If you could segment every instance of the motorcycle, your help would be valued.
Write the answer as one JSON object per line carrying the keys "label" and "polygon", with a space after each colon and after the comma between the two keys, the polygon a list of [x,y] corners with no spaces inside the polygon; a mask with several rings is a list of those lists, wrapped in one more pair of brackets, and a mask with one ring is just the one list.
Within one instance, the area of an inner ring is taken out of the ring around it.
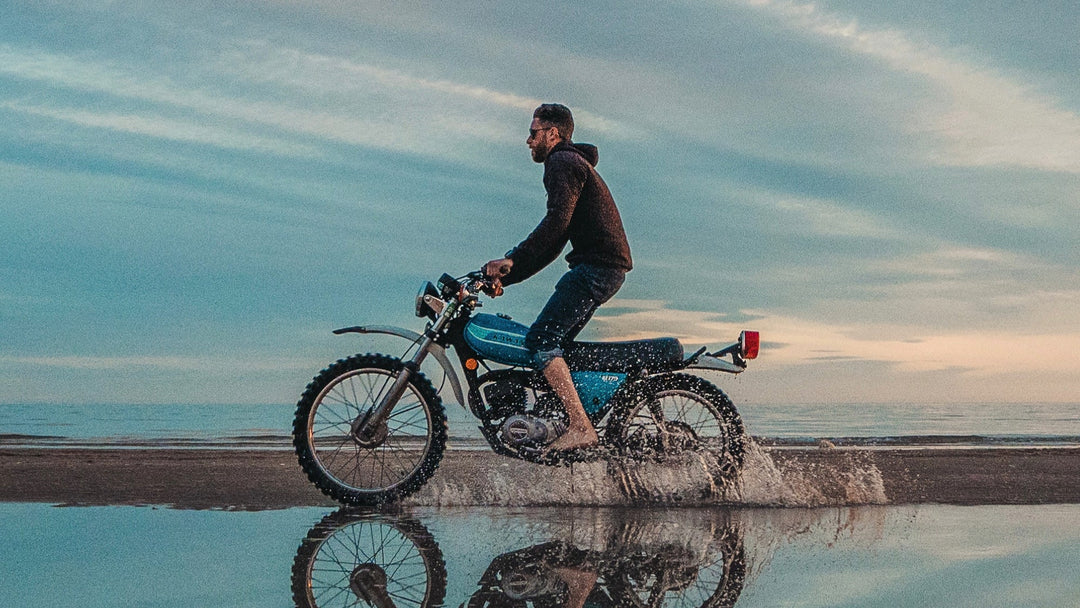
{"label": "motorcycle", "polygon": [[[492,293],[499,285],[479,271],[457,278],[444,274],[436,284],[425,282],[415,300],[415,314],[428,320],[423,334],[391,326],[356,326],[334,330],[334,334],[387,334],[412,341],[411,358],[372,353],[341,358],[314,377],[298,401],[293,426],[293,442],[301,468],[316,487],[342,504],[373,506],[398,500],[420,489],[437,470],[447,442],[447,419],[440,396],[420,366],[431,355],[441,366],[457,401],[479,421],[481,433],[495,454],[551,465],[605,457],[658,458],[690,450],[713,453],[721,474],[734,477],[742,464],[745,438],[741,419],[731,400],[716,385],[686,370],[707,370],[738,374],[759,354],[759,332],[742,331],[737,342],[709,353],[706,346],[687,356],[680,341],[673,337],[620,342],[573,342],[564,346],[564,355],[580,399],[601,440],[598,448],[558,456],[543,452],[566,428],[566,414],[561,401],[539,371],[530,368],[531,357],[523,342],[528,328],[503,314],[476,313],[482,293]],[[467,395],[445,350],[455,351],[466,383]]]}

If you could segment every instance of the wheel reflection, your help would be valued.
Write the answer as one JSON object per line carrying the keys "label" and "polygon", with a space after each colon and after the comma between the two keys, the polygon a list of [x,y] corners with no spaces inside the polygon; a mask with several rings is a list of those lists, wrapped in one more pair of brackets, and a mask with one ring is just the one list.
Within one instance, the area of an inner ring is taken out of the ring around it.
{"label": "wheel reflection", "polygon": [[328,516],[310,530],[298,549],[293,568],[293,594],[296,605],[305,608],[368,606],[379,608],[424,608],[442,605],[446,589],[446,574],[445,563],[438,545],[425,527],[417,521],[409,519],[390,519],[342,510]]}

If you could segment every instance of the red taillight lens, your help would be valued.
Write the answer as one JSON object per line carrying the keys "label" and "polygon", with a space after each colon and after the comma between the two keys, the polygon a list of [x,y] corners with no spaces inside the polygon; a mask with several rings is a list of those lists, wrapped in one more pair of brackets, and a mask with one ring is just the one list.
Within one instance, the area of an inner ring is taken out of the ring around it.
{"label": "red taillight lens", "polygon": [[746,359],[754,359],[758,356],[760,343],[760,339],[759,332],[746,330],[741,333],[739,340],[741,348],[741,356]]}

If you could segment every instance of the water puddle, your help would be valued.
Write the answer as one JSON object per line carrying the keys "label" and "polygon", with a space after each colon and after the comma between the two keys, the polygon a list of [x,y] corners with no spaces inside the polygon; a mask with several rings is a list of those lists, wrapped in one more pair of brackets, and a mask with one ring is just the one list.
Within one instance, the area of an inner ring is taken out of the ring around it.
{"label": "water puddle", "polygon": [[56,508],[40,504],[0,503],[0,531],[11,559],[0,563],[0,595],[9,605],[94,608],[109,606],[265,606],[405,608],[547,608],[604,607],[695,608],[853,605],[871,608],[902,606],[1010,606],[1073,607],[1080,591],[1075,572],[1080,566],[1080,505],[963,507],[949,506],[876,506],[813,508],[411,508],[388,513],[302,508],[255,512],[194,511],[143,507]]}

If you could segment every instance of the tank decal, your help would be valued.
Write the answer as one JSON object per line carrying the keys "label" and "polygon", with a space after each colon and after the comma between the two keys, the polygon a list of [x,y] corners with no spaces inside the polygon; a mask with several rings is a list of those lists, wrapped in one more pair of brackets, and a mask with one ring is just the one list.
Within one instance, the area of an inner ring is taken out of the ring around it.
{"label": "tank decal", "polygon": [[490,329],[479,329],[470,325],[469,330],[470,336],[477,341],[483,343],[496,345],[502,347],[515,349],[527,352],[527,350],[524,346],[522,337],[516,334],[508,332]]}

